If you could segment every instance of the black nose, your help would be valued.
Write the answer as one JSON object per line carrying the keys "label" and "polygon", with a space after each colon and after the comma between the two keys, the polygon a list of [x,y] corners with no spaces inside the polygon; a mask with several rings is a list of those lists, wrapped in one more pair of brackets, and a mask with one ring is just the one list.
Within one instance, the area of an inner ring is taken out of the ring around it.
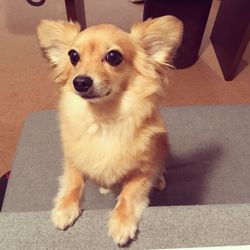
{"label": "black nose", "polygon": [[93,82],[92,78],[89,77],[84,75],[80,75],[76,77],[75,77],[73,81],[74,88],[79,92],[86,92],[92,87],[93,83]]}

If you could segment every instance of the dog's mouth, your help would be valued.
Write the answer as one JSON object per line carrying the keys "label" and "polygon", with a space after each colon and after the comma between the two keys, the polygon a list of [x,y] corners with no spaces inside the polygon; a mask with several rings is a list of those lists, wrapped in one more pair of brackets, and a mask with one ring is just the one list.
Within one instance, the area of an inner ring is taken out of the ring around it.
{"label": "dog's mouth", "polygon": [[95,93],[91,94],[87,93],[78,93],[78,95],[79,95],[83,98],[87,100],[95,100],[103,98],[109,96],[111,94],[111,90],[108,91],[108,92],[103,95],[100,95]]}

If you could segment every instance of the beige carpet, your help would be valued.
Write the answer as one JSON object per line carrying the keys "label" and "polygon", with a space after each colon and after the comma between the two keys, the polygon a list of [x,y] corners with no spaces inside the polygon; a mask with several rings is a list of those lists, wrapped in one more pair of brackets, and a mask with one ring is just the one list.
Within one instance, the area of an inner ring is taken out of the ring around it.
{"label": "beige carpet", "polygon": [[[10,169],[14,158],[16,147],[24,120],[30,112],[55,108],[57,100],[57,94],[55,86],[49,77],[50,71],[46,61],[43,57],[39,49],[35,35],[35,28],[41,18],[60,19],[66,19],[65,9],[63,0],[51,1],[47,0],[45,5],[39,8],[31,7],[24,1],[8,1],[0,0],[1,7],[0,10],[0,51],[1,55],[0,66],[0,176]],[[208,23],[200,52],[201,56],[198,62],[193,66],[184,70],[170,70],[169,75],[170,83],[165,101],[165,105],[189,105],[212,104],[241,104],[250,103],[250,68],[249,64],[250,54],[250,46],[248,46],[241,64],[238,74],[232,82],[225,82],[221,72],[209,39],[214,19],[216,15],[219,3],[217,0],[214,0]],[[107,22],[113,23],[126,30],[128,30],[131,24],[142,19],[143,5],[135,5],[126,0],[109,0],[105,1],[93,0],[85,0],[87,23],[89,25]]]}

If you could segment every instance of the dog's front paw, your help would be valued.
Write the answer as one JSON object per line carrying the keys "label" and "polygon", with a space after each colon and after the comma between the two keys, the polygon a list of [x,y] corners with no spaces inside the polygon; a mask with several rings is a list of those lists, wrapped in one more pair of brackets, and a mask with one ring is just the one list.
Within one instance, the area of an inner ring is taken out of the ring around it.
{"label": "dog's front paw", "polygon": [[61,230],[64,230],[73,225],[73,224],[81,214],[81,210],[79,206],[77,204],[73,204],[65,208],[55,207],[52,211],[51,218],[53,223],[55,227]]}
{"label": "dog's front paw", "polygon": [[133,218],[129,218],[126,216],[119,216],[119,214],[115,213],[113,213],[108,224],[108,233],[113,239],[115,243],[121,246],[125,245],[127,243],[131,240],[135,239],[136,234],[137,230],[137,223],[135,219]]}

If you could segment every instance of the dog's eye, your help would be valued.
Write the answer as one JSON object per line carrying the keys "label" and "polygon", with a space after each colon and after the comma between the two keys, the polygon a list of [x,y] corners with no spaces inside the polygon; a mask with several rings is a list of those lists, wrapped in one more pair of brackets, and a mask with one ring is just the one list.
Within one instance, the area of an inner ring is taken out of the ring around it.
{"label": "dog's eye", "polygon": [[121,53],[115,50],[112,50],[108,52],[105,58],[106,61],[112,66],[116,66],[120,64],[123,60],[123,57]]}
{"label": "dog's eye", "polygon": [[77,51],[73,49],[69,51],[68,54],[70,58],[70,60],[73,66],[75,66],[78,62],[80,59],[80,57]]}

